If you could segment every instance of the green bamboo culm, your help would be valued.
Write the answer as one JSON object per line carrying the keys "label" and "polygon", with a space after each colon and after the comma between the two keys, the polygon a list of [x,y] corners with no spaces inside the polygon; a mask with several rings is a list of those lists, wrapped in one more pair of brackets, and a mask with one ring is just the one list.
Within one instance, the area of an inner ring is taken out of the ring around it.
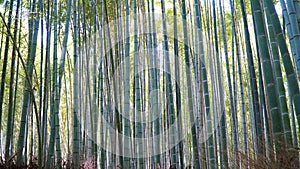
{"label": "green bamboo culm", "polygon": [[140,69],[140,60],[139,47],[138,36],[139,32],[137,25],[138,18],[137,11],[137,0],[134,0],[134,6],[133,4],[134,14],[134,73],[135,99],[135,126],[136,128],[135,133],[135,137],[138,138],[135,144],[136,152],[138,161],[137,163],[137,167],[142,169],[144,168],[143,155],[143,144],[141,141],[142,136],[143,138],[142,131],[142,125],[141,121],[143,114],[142,116],[141,101],[141,95],[140,90],[141,92],[140,79],[140,75],[141,73],[139,69]]}
{"label": "green bamboo culm", "polygon": [[[151,112],[153,117],[158,117],[159,109],[159,101],[158,99],[159,95],[158,90],[159,92],[158,72],[157,58],[158,54],[158,46],[156,30],[156,26],[155,9],[154,0],[152,0],[151,3],[151,7],[152,21],[151,19],[152,26],[152,30],[150,31],[153,39],[152,42],[153,43],[151,48],[152,54],[150,57],[152,59],[152,63],[150,59],[151,69],[151,81],[152,79],[151,85],[151,89],[150,93],[154,93],[151,96],[151,105],[153,105],[152,112]],[[161,162],[160,141],[158,137],[158,140],[155,136],[159,135],[160,131],[159,118],[156,118],[153,123],[154,128],[153,131],[153,141],[154,151],[153,149],[154,157],[154,167],[159,167],[161,166]]]}
{"label": "green bamboo culm", "polygon": [[[227,139],[227,135],[226,131],[227,127],[226,120],[226,111],[222,112],[221,113],[221,127],[222,132],[221,137],[222,135],[221,152],[223,152],[219,154],[221,154],[221,166],[225,168],[228,168],[229,164],[228,160],[228,156]],[[221,1],[219,1],[220,13],[221,23],[223,40],[224,54],[225,52],[226,67],[228,83],[230,95],[230,105],[234,104],[232,102],[231,81],[231,77],[227,74],[230,74],[230,72],[228,58],[228,50],[226,36],[226,31],[224,23],[223,13]],[[233,109],[231,105],[232,111]]]}
{"label": "green bamboo culm", "polygon": [[254,124],[255,128],[254,130],[254,134],[257,138],[254,138],[254,148],[257,153],[262,154],[263,152],[263,143],[262,122],[260,117],[261,113],[259,109],[259,104],[258,93],[256,76],[254,67],[254,63],[253,54],[250,42],[250,37],[246,12],[246,8],[244,0],[240,0],[240,5],[242,10],[242,14],[244,27],[245,40],[248,68],[249,74],[250,72],[250,83],[252,100],[253,112],[252,111],[254,118]]}
{"label": "green bamboo culm", "polygon": [[[281,5],[282,9],[287,9],[289,22],[291,27],[290,31],[291,35],[291,37],[289,38],[293,39],[294,45],[295,45],[293,49],[294,49],[295,55],[294,53],[295,64],[297,68],[298,72],[298,77],[300,77],[300,48],[295,46],[297,46],[297,44],[300,44],[300,28],[298,22],[296,10],[295,4],[297,2],[293,3],[293,1],[286,1],[286,3],[285,3],[281,0]],[[300,4],[296,5],[296,6],[300,6],[298,5]],[[285,6],[286,4],[286,8]]]}
{"label": "green bamboo culm", "polygon": [[170,70],[170,62],[169,51],[168,38],[167,25],[167,21],[165,9],[165,1],[163,0],[161,0],[162,17],[163,27],[163,34],[164,52],[163,52],[165,60],[164,62],[165,64],[165,71],[166,91],[167,105],[167,109],[169,117],[169,126],[171,126],[170,137],[171,145],[172,146],[171,151],[171,168],[175,167],[176,165],[177,158],[176,151],[174,144],[175,138],[175,130],[172,126],[174,124],[175,120],[174,104],[173,97],[172,86]]}
{"label": "green bamboo culm", "polygon": [[[182,138],[183,133],[182,132],[182,115],[181,100],[180,81],[180,74],[179,59],[179,55],[178,36],[177,15],[176,2],[176,0],[173,0],[173,11],[174,31],[174,45],[175,65],[175,83],[176,103],[177,119],[178,133],[178,137],[179,139]],[[184,142],[180,141],[178,147],[179,155],[179,159],[177,162],[176,167],[182,169],[184,168],[184,160],[183,143]]]}
{"label": "green bamboo culm", "polygon": [[[17,47],[17,41],[18,29],[20,8],[21,1],[19,0],[17,2],[17,8],[15,14],[16,19],[15,20],[14,25],[13,40],[12,40],[14,44],[13,45],[12,57],[11,66],[11,70],[14,70],[10,72],[10,78],[9,97],[8,113],[7,124],[7,130],[5,148],[5,159],[8,160],[11,155],[10,149],[12,149],[13,130],[13,126],[14,112],[13,104],[15,100],[13,98],[15,94],[15,89],[17,90],[17,86],[16,89],[14,86],[15,72],[16,58],[18,61],[17,55],[17,51],[16,53]],[[0,107],[2,107],[2,105],[0,102]],[[4,70],[2,68],[3,72],[4,74]],[[0,124],[0,129],[1,127],[1,122]],[[0,113],[3,111],[0,109],[1,110]],[[1,116],[0,119],[1,121]]]}
{"label": "green bamboo culm", "polygon": [[[8,57],[10,37],[9,35],[6,35],[5,42],[4,55],[2,69],[1,79],[0,96],[0,130],[1,128],[0,132],[1,134],[2,126],[2,117],[3,105],[2,107],[4,100],[5,84],[6,76],[7,72],[6,72],[8,61]],[[13,6],[13,0],[12,0],[8,3],[10,4],[9,7],[8,21],[6,26],[7,32],[10,32],[10,30],[12,26],[12,22]],[[0,144],[1,142],[1,137],[0,139]],[[3,17],[2,14],[0,15]],[[5,18],[1,18],[3,19]],[[3,35],[2,36],[3,38]]]}
{"label": "green bamboo culm", "polygon": [[192,137],[192,143],[194,151],[193,152],[193,164],[195,168],[200,168],[200,162],[198,153],[199,153],[198,149],[198,145],[196,135],[196,127],[194,123],[194,119],[193,102],[191,98],[193,98],[192,94],[191,77],[191,71],[190,69],[191,67],[189,55],[189,41],[187,31],[187,22],[186,11],[185,0],[182,0],[182,21],[183,25],[184,43],[184,50],[186,69],[186,78],[187,82],[188,96],[189,100],[188,102],[189,112],[190,121],[192,125],[191,127]]}
{"label": "green bamboo culm", "polygon": [[[54,20],[54,34],[53,49],[54,47],[53,56],[53,69],[51,95],[50,106],[51,118],[50,123],[51,128],[50,139],[47,163],[47,167],[49,168],[54,166],[54,155],[56,130],[55,126],[56,120],[56,114],[54,113],[58,112],[57,102],[56,97],[58,97],[59,96],[58,91],[58,77],[57,79],[58,73],[58,68],[57,64],[58,56],[58,50],[57,52],[58,46],[58,18],[56,17]],[[54,2],[54,8],[53,15],[58,17],[58,1],[56,0]]]}
{"label": "green bamboo culm", "polygon": [[[126,13],[125,17],[126,21],[125,22],[126,27],[125,30],[125,39],[126,37],[125,46],[125,72],[124,93],[124,97],[126,98],[130,98],[130,40],[129,23],[130,11],[129,0],[126,0]],[[124,135],[129,137],[131,135],[130,128],[130,120],[129,122],[130,116],[130,105],[129,99],[124,99],[124,113],[126,118],[124,118]],[[124,139],[124,147],[123,154],[124,152],[123,166],[124,164],[123,168],[130,168],[130,159],[128,156],[131,151],[131,142],[129,139],[125,138]]]}
{"label": "green bamboo culm", "polygon": [[74,53],[73,57],[74,59],[73,63],[74,67],[73,89],[73,102],[74,100],[73,107],[73,164],[75,168],[78,168],[79,166],[80,146],[80,130],[79,125],[80,127],[78,116],[79,118],[79,114],[78,101],[79,103],[78,96],[79,91],[78,84],[78,66],[79,68],[78,61],[78,56],[77,51],[78,53],[77,44],[78,39],[77,21],[77,2],[76,0],[73,0],[73,18],[74,22],[73,27],[74,28],[73,35],[73,44],[74,42],[73,49]]}
{"label": "green bamboo culm", "polygon": [[268,49],[268,44],[266,31],[264,25],[264,20],[261,8],[261,4],[256,0],[251,0],[251,7],[254,17],[255,26],[257,39],[258,39],[259,48],[258,49],[260,57],[260,63],[262,66],[262,70],[264,75],[263,78],[265,83],[264,85],[266,88],[266,95],[267,95],[272,124],[271,124],[273,132],[273,137],[275,145],[275,150],[279,152],[281,145],[280,147],[280,142],[283,141],[283,130],[281,113],[280,113],[277,94],[276,87],[275,79],[273,74],[273,70]]}
{"label": "green bamboo culm", "polygon": [[[33,95],[32,92],[32,78],[33,74],[34,62],[36,57],[37,43],[38,32],[39,32],[40,15],[39,13],[41,9],[41,3],[38,3],[37,11],[38,10],[39,11],[36,15],[32,21],[33,24],[32,27],[28,27],[33,31],[31,42],[30,40],[29,47],[28,56],[26,66],[26,78],[24,88],[23,97],[23,101],[21,119],[20,128],[17,146],[17,152],[18,150],[17,159],[17,163],[18,167],[23,165],[25,161],[23,161],[23,155],[24,145],[26,141],[25,138],[25,132],[26,120],[28,112],[28,106],[33,102],[36,107],[36,105],[34,99],[32,100],[31,99]],[[41,142],[39,126],[37,126],[39,151],[40,149],[41,151],[41,147],[40,140]],[[32,7],[33,14],[36,9],[34,4]],[[40,122],[37,119],[38,123]],[[35,112],[37,113],[36,109]],[[26,158],[26,153],[25,156]]]}
{"label": "green bamboo culm", "polygon": [[[272,23],[273,21],[277,41],[281,53],[282,59],[287,76],[288,84],[289,86],[288,91],[290,96],[290,100],[292,103],[292,108],[296,112],[292,112],[292,117],[296,115],[297,120],[299,123],[300,119],[300,102],[299,85],[297,81],[298,81],[299,76],[297,76],[295,71],[294,70],[290,55],[288,49],[287,45],[285,42],[284,33],[276,26],[280,25],[279,19],[278,16],[276,18],[276,11],[274,14],[274,7],[270,6],[271,5],[269,2],[269,7],[272,17]],[[285,19],[286,26],[288,30],[288,35],[290,40],[291,50],[295,58],[297,47],[296,38],[293,38],[293,32],[291,26],[290,20],[288,17],[288,12],[285,5],[284,1],[280,1],[282,8],[283,12],[283,16]],[[298,123],[298,127],[300,124]],[[299,69],[298,72],[299,74]]]}
{"label": "green bamboo culm", "polygon": [[264,5],[267,21],[270,43],[270,48],[272,53],[271,56],[272,65],[275,71],[274,73],[278,95],[278,99],[281,113],[282,117],[283,128],[284,132],[285,142],[286,145],[292,145],[292,137],[290,124],[289,113],[288,111],[285,91],[283,82],[283,78],[281,72],[282,72],[280,64],[279,53],[275,35],[274,26],[272,23],[272,19],[271,19],[269,6],[267,1],[265,0],[263,1]]}

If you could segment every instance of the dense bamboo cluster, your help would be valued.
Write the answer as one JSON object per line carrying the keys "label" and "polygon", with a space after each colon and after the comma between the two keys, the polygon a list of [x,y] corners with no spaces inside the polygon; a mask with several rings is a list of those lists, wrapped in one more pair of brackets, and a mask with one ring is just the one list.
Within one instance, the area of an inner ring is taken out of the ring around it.
{"label": "dense bamboo cluster", "polygon": [[299,84],[300,70],[300,0],[281,0],[277,2],[270,0],[97,0],[3,0],[0,9],[0,28],[1,32],[0,55],[1,78],[0,91],[0,167],[75,168],[190,168],[299,168],[300,92]]}

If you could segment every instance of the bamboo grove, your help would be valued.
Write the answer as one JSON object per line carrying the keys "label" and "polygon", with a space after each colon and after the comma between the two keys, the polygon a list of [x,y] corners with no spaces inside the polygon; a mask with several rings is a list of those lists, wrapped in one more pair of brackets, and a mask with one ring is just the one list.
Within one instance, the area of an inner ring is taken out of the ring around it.
{"label": "bamboo grove", "polygon": [[299,87],[300,65],[300,2],[296,0],[280,0],[275,2],[271,0],[65,0],[2,0],[0,10],[0,68],[1,72],[0,91],[0,146],[1,167],[58,168],[207,168],[299,168],[300,91]]}

